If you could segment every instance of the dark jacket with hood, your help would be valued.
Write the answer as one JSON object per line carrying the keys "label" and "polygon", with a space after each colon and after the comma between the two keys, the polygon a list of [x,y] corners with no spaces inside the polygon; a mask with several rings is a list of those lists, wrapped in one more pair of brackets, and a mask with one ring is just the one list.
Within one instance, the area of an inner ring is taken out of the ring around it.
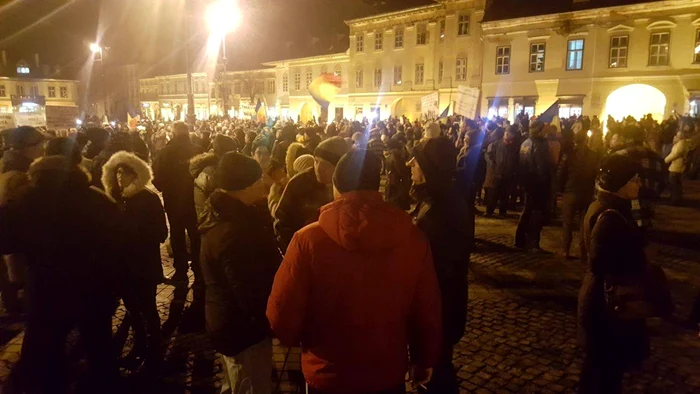
{"label": "dark jacket with hood", "polygon": [[317,181],[314,168],[311,168],[294,176],[288,183],[283,193],[277,208],[274,213],[275,218],[274,227],[281,246],[285,251],[295,232],[299,230],[306,225],[317,220],[319,208],[332,201],[332,196],[330,188]]}
{"label": "dark jacket with hood", "polygon": [[206,302],[205,313],[207,329],[218,352],[228,356],[234,356],[271,335],[268,321],[265,315],[266,305],[271,289],[274,277],[282,259],[275,238],[268,211],[258,206],[248,206],[220,191],[215,191],[210,197],[207,207],[208,212],[207,219],[199,228],[202,235],[201,260],[202,271],[206,285]]}
{"label": "dark jacket with hood", "polygon": [[[277,273],[267,309],[267,314],[274,332],[283,344],[290,346],[302,345],[302,369],[307,382],[314,389],[341,394],[379,392],[403,385],[407,364],[407,346],[413,362],[422,367],[433,367],[438,360],[441,338],[439,292],[429,246],[423,234],[412,225],[410,216],[398,208],[383,201],[380,193],[372,191],[356,191],[343,194],[333,202],[323,207],[318,221],[297,232]],[[385,227],[391,223],[391,232]]]}
{"label": "dark jacket with hood", "polygon": [[[3,212],[0,222],[0,242],[5,253],[20,253],[25,256],[28,270],[27,283],[28,298],[30,302],[30,316],[45,318],[56,318],[81,312],[81,306],[99,299],[109,298],[121,284],[126,272],[123,253],[128,249],[127,236],[132,230],[124,219],[116,203],[99,190],[90,187],[87,174],[79,167],[70,163],[70,159],[63,156],[46,156],[34,162],[28,172],[30,183],[29,188],[22,198],[12,202]],[[88,313],[98,313],[93,309]]]}
{"label": "dark jacket with hood", "polygon": [[487,149],[485,157],[487,164],[486,179],[485,177],[484,187],[496,187],[501,181],[505,182],[509,182],[516,179],[516,172],[518,168],[519,154],[520,147],[515,140],[508,142],[501,138],[490,145]]}
{"label": "dark jacket with hood", "polygon": [[557,183],[561,192],[574,194],[581,202],[585,201],[589,202],[593,199],[596,177],[600,160],[600,155],[587,147],[585,144],[579,144],[574,149],[563,154],[559,162],[557,172]]}
{"label": "dark jacket with hood", "polygon": [[463,197],[459,195],[454,184],[454,164],[456,159],[453,145],[447,137],[439,137],[422,142],[414,148],[414,153],[426,180],[426,184],[414,186],[414,195],[419,203],[412,212],[415,224],[427,235],[442,295],[443,323],[443,337],[446,344],[454,345],[462,338],[465,329],[468,292],[467,271],[474,240],[474,218]]}
{"label": "dark jacket with hood", "polygon": [[522,181],[527,192],[534,193],[540,192],[547,196],[547,190],[551,190],[551,179],[553,172],[553,163],[549,149],[548,142],[544,137],[532,136],[521,145],[520,152],[520,168],[522,172]]}
{"label": "dark jacket with hood", "polygon": [[158,154],[153,164],[154,186],[163,193],[163,198],[168,215],[177,214],[185,215],[194,210],[194,180],[189,170],[189,163],[191,158],[201,153],[200,147],[193,144],[188,136],[175,136]]}
{"label": "dark jacket with hood", "polygon": [[[153,192],[147,188],[152,178],[151,170],[145,162],[133,154],[121,151],[113,155],[103,168],[102,182],[106,193],[117,201],[131,227],[134,231],[130,234],[127,263],[129,271],[129,278],[146,284],[156,284],[162,281],[163,275],[160,248],[160,244],[165,242],[168,235],[164,211],[159,197]],[[120,165],[128,166],[137,174],[134,182],[123,190],[118,187],[116,172]]]}
{"label": "dark jacket with hood", "polygon": [[210,152],[195,156],[190,160],[189,171],[194,181],[194,202],[199,226],[205,221],[205,213],[206,201],[214,190],[213,177],[214,172],[220,160],[218,156]]}

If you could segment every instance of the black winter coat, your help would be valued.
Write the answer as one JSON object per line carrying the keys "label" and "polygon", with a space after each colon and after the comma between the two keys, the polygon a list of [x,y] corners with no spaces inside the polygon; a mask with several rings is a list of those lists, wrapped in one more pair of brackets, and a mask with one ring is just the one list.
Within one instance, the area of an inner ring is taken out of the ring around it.
{"label": "black winter coat", "polygon": [[485,157],[487,165],[486,175],[484,187],[496,187],[500,181],[510,181],[515,179],[519,163],[519,146],[513,141],[508,144],[502,139],[492,143],[487,149]]}
{"label": "black winter coat", "polygon": [[194,209],[194,180],[189,171],[189,163],[191,158],[201,153],[200,147],[191,143],[189,137],[175,137],[158,153],[153,163],[153,184],[158,190],[162,192],[166,211],[170,214],[187,214],[187,212]]}
{"label": "black winter coat", "polygon": [[410,195],[411,183],[411,171],[406,164],[409,160],[408,153],[404,146],[399,149],[394,149],[390,150],[386,158],[385,165],[387,169],[387,181],[385,189],[385,200],[404,210],[410,209],[411,201]]}
{"label": "black winter coat", "polygon": [[28,270],[27,283],[30,316],[40,318],[60,318],[80,313],[81,305],[93,303],[100,299],[110,298],[122,284],[126,274],[124,253],[128,250],[127,235],[133,232],[114,201],[99,190],[90,187],[87,174],[77,166],[71,165],[65,156],[48,156],[40,159],[33,163],[28,172],[30,185],[22,198],[14,201],[2,211],[0,237],[3,253],[12,254],[17,253],[25,255]]}
{"label": "black winter coat", "polygon": [[[588,270],[584,278],[578,297],[579,342],[585,352],[595,357],[603,357],[614,362],[624,368],[644,359],[648,355],[649,343],[644,320],[632,321],[622,321],[613,318],[606,313],[603,287],[605,275],[643,275],[646,267],[646,257],[644,251],[645,240],[642,232],[632,217],[631,202],[601,190],[598,194],[598,199],[591,204],[584,219],[584,241],[588,256]],[[610,209],[618,211],[623,217],[613,213],[607,213],[601,217],[600,214]]]}
{"label": "black winter coat", "polygon": [[551,189],[551,178],[554,170],[548,143],[545,138],[536,138],[530,137],[521,145],[520,152],[520,168],[522,172],[522,180],[527,193],[535,193]]}
{"label": "black winter coat", "polygon": [[311,168],[294,176],[288,183],[283,193],[278,206],[274,214],[275,217],[274,228],[281,246],[286,250],[294,234],[299,230],[308,224],[315,222],[318,218],[320,208],[332,201],[332,195],[330,189],[317,181],[315,170]]}
{"label": "black winter coat", "polygon": [[600,157],[598,153],[593,151],[584,145],[579,145],[574,150],[563,154],[559,163],[557,171],[557,183],[561,192],[574,194],[582,201],[589,201],[593,198],[595,183]]}
{"label": "black winter coat", "polygon": [[206,301],[205,312],[207,329],[218,352],[228,356],[233,356],[272,335],[266,315],[266,308],[275,274],[282,260],[280,252],[277,246],[268,211],[260,206],[247,206],[217,190],[211,195],[207,208],[210,212],[208,219],[200,228],[202,235],[201,260],[202,270],[206,286]]}
{"label": "black winter coat", "polygon": [[189,169],[190,173],[194,180],[194,203],[199,225],[203,223],[205,219],[205,212],[206,202],[210,195],[214,190],[213,175],[220,159],[213,153],[205,153],[194,157],[190,160]]}

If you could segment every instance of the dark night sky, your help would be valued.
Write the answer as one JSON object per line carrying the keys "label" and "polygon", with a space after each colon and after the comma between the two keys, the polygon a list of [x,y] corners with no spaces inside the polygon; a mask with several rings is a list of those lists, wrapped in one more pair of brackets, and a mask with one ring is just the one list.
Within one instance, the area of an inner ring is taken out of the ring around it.
{"label": "dark night sky", "polygon": [[[110,47],[108,61],[113,64],[136,63],[145,64],[146,74],[184,72],[184,54],[182,42],[186,37],[183,20],[185,0],[0,0],[0,49],[7,50],[10,62],[22,58],[31,63],[35,52],[40,54],[42,62],[63,65],[69,74],[83,66],[90,55],[87,45],[100,35],[104,46]],[[245,16],[239,29],[228,37],[229,62],[233,69],[255,67],[260,62],[343,51],[347,48],[347,27],[344,20],[432,3],[432,0],[238,0]],[[206,32],[202,12],[207,0],[188,0],[194,17],[191,37],[194,57],[206,40]]]}

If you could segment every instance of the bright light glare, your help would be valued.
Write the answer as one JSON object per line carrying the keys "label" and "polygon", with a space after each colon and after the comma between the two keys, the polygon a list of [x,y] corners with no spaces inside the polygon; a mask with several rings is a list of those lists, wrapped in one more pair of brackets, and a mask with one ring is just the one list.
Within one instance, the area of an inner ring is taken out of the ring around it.
{"label": "bright light glare", "polygon": [[90,45],[90,49],[93,53],[97,53],[101,51],[101,47],[96,43],[91,43]]}
{"label": "bright light glare", "polygon": [[83,122],[81,119],[76,119],[76,124],[77,126],[81,126]]}
{"label": "bright light glare", "polygon": [[591,136],[592,138],[593,132],[592,130],[588,130],[587,135],[590,139]]}
{"label": "bright light glare", "polygon": [[695,50],[695,54],[696,54],[700,53],[700,45],[699,45],[697,46],[696,46]]}
{"label": "bright light glare", "polygon": [[[607,98],[605,108],[605,113],[602,119],[606,119],[608,115],[619,121],[630,115],[636,119],[640,119],[650,113],[654,119],[660,122],[664,120],[666,101],[666,97],[661,91],[651,86],[643,84],[632,84],[620,88],[612,92]],[[634,102],[634,106],[629,104]],[[605,133],[608,133],[606,128]]]}
{"label": "bright light glare", "polygon": [[234,0],[218,0],[207,7],[205,16],[207,24],[211,34],[222,38],[228,33],[236,29],[240,23],[242,18],[240,10],[236,1]]}

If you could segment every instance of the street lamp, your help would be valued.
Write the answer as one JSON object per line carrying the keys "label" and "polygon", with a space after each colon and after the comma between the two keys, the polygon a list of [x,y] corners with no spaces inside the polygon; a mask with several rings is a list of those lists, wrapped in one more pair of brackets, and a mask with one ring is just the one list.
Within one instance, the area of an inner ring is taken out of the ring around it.
{"label": "street lamp", "polygon": [[99,58],[95,57],[95,61],[99,61],[101,66],[101,81],[103,93],[104,114],[108,117],[107,102],[107,94],[105,78],[104,52],[104,48],[94,41],[89,47],[91,51],[95,56],[99,54]]}
{"label": "street lamp", "polygon": [[217,50],[221,42],[222,48],[223,80],[222,106],[225,115],[227,112],[227,107],[226,100],[228,92],[226,80],[227,67],[226,44],[226,35],[236,29],[241,24],[242,15],[236,0],[216,0],[207,7],[205,14],[206,23],[210,32],[210,38],[209,43],[215,43]]}

